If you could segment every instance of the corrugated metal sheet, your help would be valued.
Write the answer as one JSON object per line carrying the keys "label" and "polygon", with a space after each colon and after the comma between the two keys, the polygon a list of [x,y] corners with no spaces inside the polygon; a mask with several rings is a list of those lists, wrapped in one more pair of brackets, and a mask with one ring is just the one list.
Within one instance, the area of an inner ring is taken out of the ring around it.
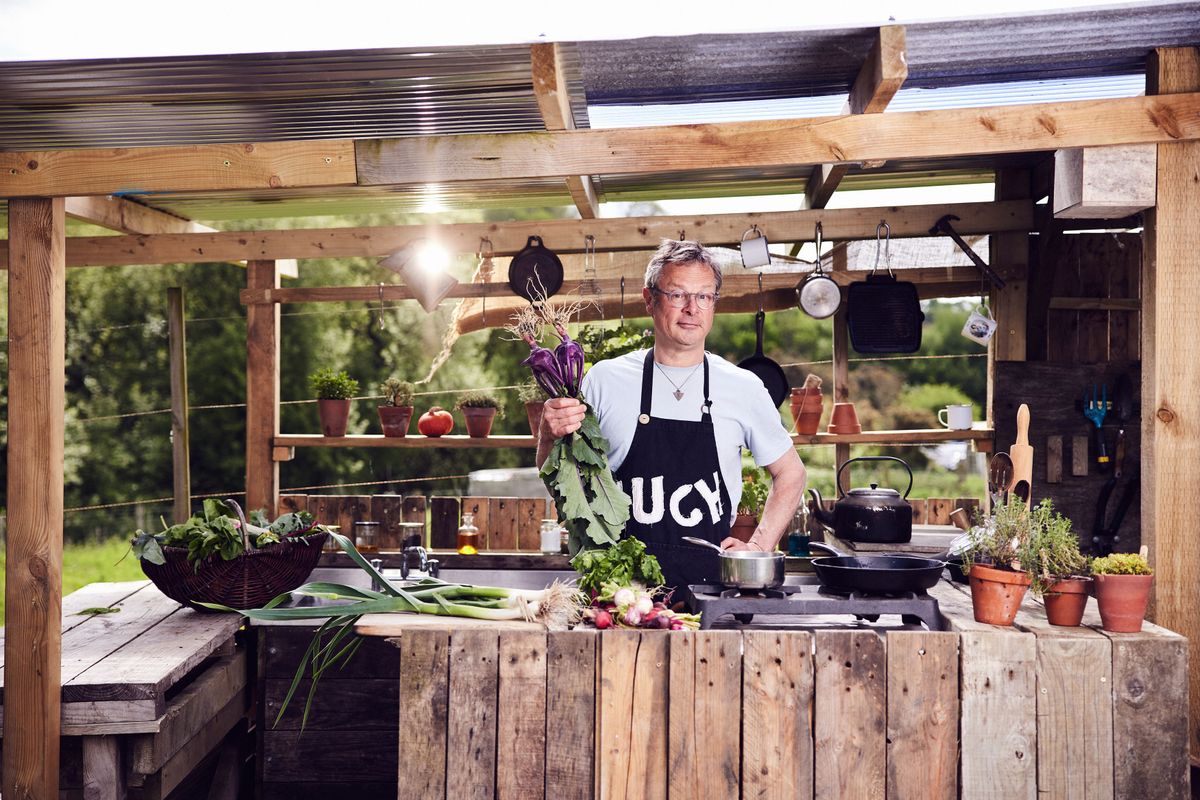
{"label": "corrugated metal sheet", "polygon": [[[358,138],[545,130],[532,87],[529,47],[522,45],[353,52],[327,52],[85,61],[0,63],[0,150],[10,150],[341,138]],[[576,51],[568,45],[564,49],[564,69],[574,100],[573,114],[577,127],[588,127]]]}

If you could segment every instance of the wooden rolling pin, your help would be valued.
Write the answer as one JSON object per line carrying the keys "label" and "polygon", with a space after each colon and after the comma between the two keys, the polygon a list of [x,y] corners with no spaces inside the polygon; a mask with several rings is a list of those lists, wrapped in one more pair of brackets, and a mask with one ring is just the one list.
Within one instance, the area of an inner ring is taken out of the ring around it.
{"label": "wooden rolling pin", "polygon": [[1023,497],[1027,504],[1032,500],[1032,477],[1034,449],[1029,443],[1028,436],[1028,431],[1030,419],[1030,412],[1027,404],[1021,404],[1018,410],[1016,440],[1010,449],[1009,454],[1013,464],[1013,480],[1012,489],[1014,495]]}

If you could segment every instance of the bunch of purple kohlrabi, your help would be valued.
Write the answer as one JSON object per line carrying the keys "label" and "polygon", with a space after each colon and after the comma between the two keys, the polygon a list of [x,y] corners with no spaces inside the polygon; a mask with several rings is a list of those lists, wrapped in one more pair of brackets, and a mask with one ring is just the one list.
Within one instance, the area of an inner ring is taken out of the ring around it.
{"label": "bunch of purple kohlrabi", "polygon": [[[620,539],[630,512],[630,500],[615,483],[607,463],[608,444],[601,434],[599,424],[592,410],[580,393],[586,355],[581,346],[570,338],[565,328],[570,311],[551,308],[543,304],[540,308],[530,307],[519,313],[508,330],[530,346],[530,354],[522,363],[530,368],[535,380],[549,398],[569,397],[578,399],[585,404],[585,415],[579,430],[555,441],[539,473],[552,496],[569,534],[569,547],[572,555],[584,549],[611,545]],[[540,345],[539,338],[545,322],[552,326],[560,341],[553,351]]]}

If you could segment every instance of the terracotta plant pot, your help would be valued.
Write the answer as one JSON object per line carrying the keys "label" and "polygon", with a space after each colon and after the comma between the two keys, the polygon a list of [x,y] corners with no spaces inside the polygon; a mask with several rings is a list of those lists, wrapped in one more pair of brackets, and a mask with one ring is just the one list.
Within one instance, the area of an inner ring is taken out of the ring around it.
{"label": "terracotta plant pot", "polygon": [[974,616],[976,622],[1005,626],[1011,626],[1023,598],[1031,583],[1031,577],[1026,573],[1002,569],[976,564],[971,567],[969,578]]}
{"label": "terracotta plant pot", "polygon": [[341,437],[346,435],[351,401],[347,399],[342,400],[332,399],[318,399],[318,406],[319,417],[323,435],[327,437]]}
{"label": "terracotta plant pot", "polygon": [[1044,593],[1044,600],[1047,618],[1050,624],[1058,626],[1075,627],[1081,624],[1092,582],[1089,578],[1064,578],[1051,585]]}
{"label": "terracotta plant pot", "polygon": [[384,437],[395,438],[405,437],[408,431],[414,408],[410,406],[377,406]]}
{"label": "terracotta plant pot", "polygon": [[757,527],[758,519],[755,515],[743,514],[738,514],[730,528],[730,535],[742,542],[748,542]]}
{"label": "terracotta plant pot", "polygon": [[854,434],[861,433],[862,429],[857,417],[856,410],[853,403],[834,403],[827,431],[832,434]]}
{"label": "terracotta plant pot", "polygon": [[1102,623],[1103,630],[1112,632],[1135,633],[1141,630],[1153,577],[1152,575],[1109,575],[1102,574],[1094,576],[1094,587]]}
{"label": "terracotta plant pot", "polygon": [[524,404],[531,433],[535,438],[538,436],[544,407],[544,401],[532,401]]}
{"label": "terracotta plant pot", "polygon": [[488,407],[465,407],[460,409],[464,417],[468,434],[471,438],[485,438],[489,436],[497,409]]}
{"label": "terracotta plant pot", "polygon": [[793,418],[795,433],[803,435],[814,435],[818,431],[823,410],[823,400],[820,390],[808,391],[802,388],[796,388],[791,391],[790,410]]}

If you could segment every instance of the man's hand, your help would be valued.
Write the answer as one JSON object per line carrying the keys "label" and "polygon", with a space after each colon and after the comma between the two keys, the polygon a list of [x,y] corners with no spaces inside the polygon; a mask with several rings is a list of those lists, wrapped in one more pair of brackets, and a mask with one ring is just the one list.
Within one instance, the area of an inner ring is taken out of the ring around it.
{"label": "man's hand", "polygon": [[720,544],[723,549],[733,551],[739,550],[748,551],[767,551],[774,548],[768,548],[764,542],[760,533],[756,530],[747,542],[744,542],[731,536],[724,539]]}
{"label": "man's hand", "polygon": [[579,429],[585,414],[585,405],[575,398],[554,398],[545,401],[539,434],[539,438],[543,440],[553,440],[558,439]]}

